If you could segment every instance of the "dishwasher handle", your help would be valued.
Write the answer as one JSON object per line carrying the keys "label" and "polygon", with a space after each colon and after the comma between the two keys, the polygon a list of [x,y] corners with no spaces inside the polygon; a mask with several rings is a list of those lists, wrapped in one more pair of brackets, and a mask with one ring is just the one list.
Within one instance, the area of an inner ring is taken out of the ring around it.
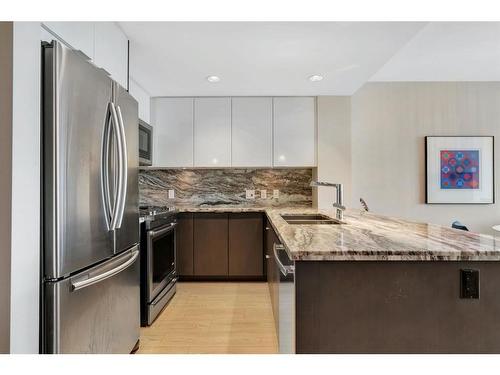
{"label": "dishwasher handle", "polygon": [[285,251],[285,247],[281,244],[278,244],[274,243],[273,246],[273,251],[276,262],[280,271],[284,276],[288,276],[290,274],[294,274],[296,268],[292,265],[286,265],[288,266],[283,265],[283,264],[279,258],[278,253],[278,251]]}

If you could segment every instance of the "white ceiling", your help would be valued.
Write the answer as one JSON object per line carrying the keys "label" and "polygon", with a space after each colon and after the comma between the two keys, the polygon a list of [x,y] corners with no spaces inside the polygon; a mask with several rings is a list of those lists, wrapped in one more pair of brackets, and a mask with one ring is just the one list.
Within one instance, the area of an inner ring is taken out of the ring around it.
{"label": "white ceiling", "polygon": [[500,81],[500,22],[434,22],[427,25],[394,56],[372,77],[371,81]]}
{"label": "white ceiling", "polygon": [[[153,96],[282,95],[350,95],[368,80],[402,47],[423,27],[426,23],[404,22],[119,22],[121,27],[130,39],[130,75]],[[312,83],[307,78],[314,74],[324,75],[323,81]],[[210,75],[220,76],[221,81],[215,84],[208,83],[205,78]]]}
{"label": "white ceiling", "polygon": [[[500,81],[500,23],[443,22],[209,22],[121,22],[120,25],[130,40],[130,75],[153,96],[282,95],[351,95],[367,81]],[[325,77],[321,82],[310,82],[307,77],[319,73]],[[220,76],[221,81],[215,84],[208,83],[205,78],[210,75]]]}

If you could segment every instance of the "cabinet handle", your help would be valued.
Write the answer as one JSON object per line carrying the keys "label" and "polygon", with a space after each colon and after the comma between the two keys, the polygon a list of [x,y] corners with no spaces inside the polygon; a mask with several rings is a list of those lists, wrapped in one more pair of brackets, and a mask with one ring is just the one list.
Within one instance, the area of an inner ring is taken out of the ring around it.
{"label": "cabinet handle", "polygon": [[270,259],[270,256],[266,254],[265,257],[266,259]]}
{"label": "cabinet handle", "polygon": [[269,230],[270,228],[269,227],[265,227],[265,230]]}

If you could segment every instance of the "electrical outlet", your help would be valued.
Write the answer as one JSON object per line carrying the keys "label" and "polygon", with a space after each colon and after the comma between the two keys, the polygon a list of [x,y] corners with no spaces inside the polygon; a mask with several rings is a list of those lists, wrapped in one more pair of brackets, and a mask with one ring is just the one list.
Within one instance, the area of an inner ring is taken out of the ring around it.
{"label": "electrical outlet", "polygon": [[480,282],[479,279],[479,270],[461,269],[460,272],[460,298],[471,299],[478,299],[479,297]]}
{"label": "electrical outlet", "polygon": [[280,193],[278,189],[274,189],[273,192],[273,198],[275,199],[279,199],[279,195]]}
{"label": "electrical outlet", "polygon": [[255,199],[255,190],[248,189],[244,192],[246,192],[246,199]]}
{"label": "electrical outlet", "polygon": [[261,199],[266,199],[267,197],[267,190],[263,190],[265,189],[261,190],[260,191],[260,195]]}
{"label": "electrical outlet", "polygon": [[175,190],[173,189],[169,189],[168,192],[168,199],[174,199],[175,197]]}

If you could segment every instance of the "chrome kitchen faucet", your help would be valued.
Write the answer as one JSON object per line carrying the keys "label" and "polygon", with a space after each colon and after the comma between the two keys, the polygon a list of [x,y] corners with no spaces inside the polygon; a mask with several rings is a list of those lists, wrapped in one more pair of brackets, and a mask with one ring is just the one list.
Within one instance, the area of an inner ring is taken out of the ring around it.
{"label": "chrome kitchen faucet", "polygon": [[341,222],[343,219],[343,212],[346,208],[343,204],[343,185],[339,183],[332,183],[315,181],[311,181],[310,186],[313,187],[318,187],[322,186],[331,187],[335,187],[336,189],[336,200],[333,204],[333,207],[336,208],[336,219],[340,220]]}

